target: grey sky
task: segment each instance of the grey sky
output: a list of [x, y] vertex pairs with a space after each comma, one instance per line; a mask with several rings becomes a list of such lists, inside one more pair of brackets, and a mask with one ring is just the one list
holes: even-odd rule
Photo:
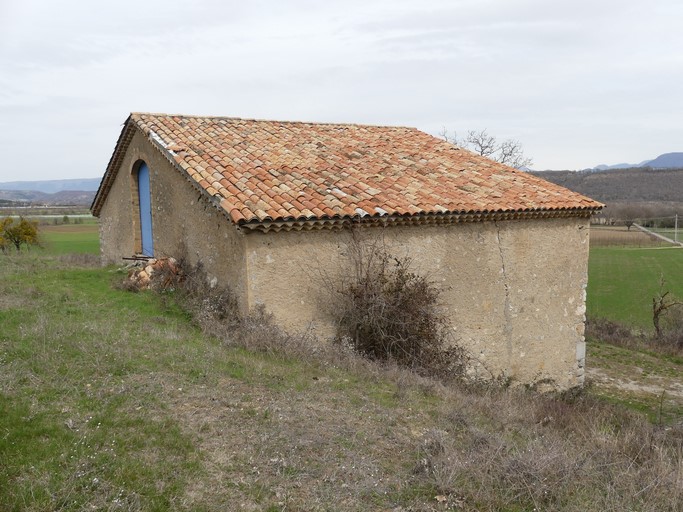
[[94, 177], [103, 174], [123, 122], [131, 111], [217, 115], [272, 119], [409, 125], [437, 135], [443, 127], [463, 133], [469, 129], [485, 129], [499, 137], [520, 139], [535, 169], [579, 169], [603, 163], [638, 162], [671, 151], [683, 151], [683, 30], [683, 3], [675, 0], [632, 1], [628, 0], [469, 0], [223, 1], [122, 0], [101, 2], [32, 0], [0, 0], [0, 181]]

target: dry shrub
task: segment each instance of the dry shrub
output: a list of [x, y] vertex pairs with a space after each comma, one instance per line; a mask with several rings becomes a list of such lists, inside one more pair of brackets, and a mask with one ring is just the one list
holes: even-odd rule
[[677, 307], [667, 312], [661, 322], [661, 335], [653, 334], [649, 335], [634, 331], [630, 328], [610, 320], [599, 318], [589, 318], [586, 323], [586, 339], [591, 340], [596, 340], [630, 349], [646, 349], [669, 355], [683, 355], [683, 312], [681, 308]]
[[98, 255], [86, 253], [70, 253], [59, 256], [59, 261], [69, 267], [99, 267], [102, 265], [100, 256]]
[[[648, 423], [645, 418], [599, 402], [581, 393], [574, 396], [556, 396], [506, 390], [480, 395], [470, 394], [455, 405], [453, 416], [459, 418], [463, 409], [468, 413], [467, 421], [457, 421], [447, 430], [429, 430], [416, 445], [417, 462], [414, 472], [417, 478], [428, 481], [441, 494], [460, 503], [459, 510], [562, 510], [571, 511], [594, 510], [614, 510], [678, 511], [683, 498], [683, 429], [661, 429]], [[486, 422], [476, 420], [487, 417]]]
[[[214, 286], [200, 263], [192, 267], [181, 257], [174, 266], [162, 266], [149, 273], [148, 287], [162, 294], [171, 291], [204, 331], [229, 343], [256, 350], [309, 360], [311, 356], [325, 364], [342, 364], [347, 367], [362, 365], [357, 358], [351, 356], [355, 352], [386, 365], [387, 370], [394, 364], [416, 370], [421, 374], [452, 378], [463, 374], [467, 360], [463, 349], [449, 341], [450, 328], [440, 303], [440, 289], [429, 279], [412, 271], [410, 258], [399, 259], [391, 257], [379, 242], [361, 243], [355, 238], [350, 247], [353, 275], [341, 280], [331, 305], [339, 321], [339, 337], [334, 344], [318, 339], [310, 332], [290, 333], [276, 325], [271, 315], [262, 307], [244, 315], [234, 294], [228, 287]], [[140, 288], [128, 278], [120, 287], [134, 291]]]
[[[164, 299], [174, 301], [187, 311], [203, 332], [219, 339], [228, 346], [235, 346], [284, 358], [295, 358], [304, 362], [325, 367], [337, 367], [359, 372], [372, 379], [388, 379], [402, 383], [409, 387], [418, 387], [425, 393], [442, 390], [442, 384], [428, 377], [424, 377], [399, 366], [394, 360], [373, 360], [360, 356], [351, 344], [338, 340], [333, 342], [317, 338], [313, 332], [306, 331], [294, 333], [288, 332], [276, 323], [272, 315], [262, 305], [245, 315], [240, 309], [237, 299], [229, 287], [213, 286], [201, 263], [194, 266], [188, 265], [184, 259], [179, 259], [178, 264], [182, 271], [175, 274], [176, 280], [170, 280], [164, 272], [154, 273], [150, 285]], [[130, 285], [131, 281], [127, 279], [122, 282], [122, 287], [129, 286], [132, 291], [140, 291], [135, 287]], [[164, 282], [169, 286], [160, 286]]]
[[391, 256], [379, 238], [362, 242], [354, 231], [352, 239], [348, 247], [351, 275], [343, 277], [333, 288], [336, 292], [333, 302], [333, 311], [338, 323], [338, 339], [349, 340], [356, 351], [374, 360], [389, 360], [424, 373], [443, 375], [461, 375], [467, 360], [462, 349], [449, 341], [450, 328], [440, 300], [441, 291], [437, 285], [428, 278], [413, 272], [410, 258], [396, 258]]
[[189, 265], [183, 258], [176, 263], [179, 271], [163, 270], [154, 273], [151, 277], [150, 288], [158, 292], [174, 291], [181, 304], [192, 316], [205, 332], [216, 335], [236, 329], [242, 322], [237, 299], [231, 289], [212, 284], [201, 262], [194, 266]]
[[642, 344], [642, 337], [635, 333], [629, 328], [616, 322], [602, 318], [595, 318], [589, 317], [586, 322], [586, 338], [598, 340], [618, 346], [629, 348], [637, 347]]
[[174, 297], [205, 333], [216, 337], [227, 345], [241, 347], [249, 350], [287, 357], [297, 357], [307, 361], [313, 358], [320, 360], [333, 361], [346, 357], [343, 349], [316, 339], [310, 332], [292, 334], [277, 325], [272, 316], [261, 305], [246, 315], [241, 311], [236, 296], [230, 288], [216, 285], [209, 279], [201, 263], [194, 266], [188, 265], [183, 259], [177, 263], [182, 272], [155, 272], [152, 276], [150, 288], [160, 293], [172, 291]]
[[662, 322], [661, 334], [652, 338], [651, 343], [665, 353], [674, 354], [683, 354], [683, 309], [680, 305], [671, 308], [667, 313]]

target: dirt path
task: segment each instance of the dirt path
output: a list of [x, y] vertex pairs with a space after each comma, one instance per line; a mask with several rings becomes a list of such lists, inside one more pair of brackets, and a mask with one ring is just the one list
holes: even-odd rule
[[653, 353], [632, 351], [610, 345], [590, 344], [587, 373], [587, 381], [593, 385], [596, 393], [621, 402], [625, 402], [634, 408], [644, 411], [654, 418], [678, 423], [683, 421], [683, 363], [680, 359], [661, 356]]

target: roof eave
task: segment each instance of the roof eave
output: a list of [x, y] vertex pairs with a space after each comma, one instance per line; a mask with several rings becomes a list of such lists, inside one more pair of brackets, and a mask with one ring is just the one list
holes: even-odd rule
[[99, 217], [103, 205], [119, 170], [123, 159], [135, 131], [135, 126], [131, 119], [129, 115], [124, 124], [111, 157], [90, 208], [91, 212], [95, 217]]
[[239, 222], [238, 227], [245, 232], [256, 232], [305, 231], [327, 229], [341, 229], [354, 225], [372, 226], [407, 225], [442, 225], [473, 222], [562, 218], [589, 218], [603, 208], [601, 204], [595, 206], [581, 208], [549, 209], [485, 212], [445, 213], [424, 213], [412, 215], [392, 215], [355, 217], [294, 219], [282, 220], [255, 220]]
[[133, 119], [134, 113], [127, 118], [97, 192], [90, 209], [94, 217], [99, 217], [103, 205], [123, 162], [126, 153], [137, 129], [169, 162], [178, 172], [218, 210], [231, 221], [229, 214], [220, 204], [222, 198], [213, 196], [193, 179], [189, 174], [175, 159], [173, 154], [159, 140], [154, 132], [146, 133]]

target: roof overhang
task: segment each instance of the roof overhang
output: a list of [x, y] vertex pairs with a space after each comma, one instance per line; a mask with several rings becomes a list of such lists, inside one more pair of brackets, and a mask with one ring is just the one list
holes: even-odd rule
[[95, 217], [99, 217], [103, 205], [117, 175], [128, 148], [136, 129], [135, 125], [131, 120], [130, 115], [125, 122], [123, 128], [116, 144], [115, 149], [111, 157], [90, 208], [91, 212]]
[[352, 226], [384, 227], [391, 226], [434, 225], [443, 225], [490, 221], [488, 222], [519, 220], [568, 218], [589, 218], [602, 208], [593, 209], [536, 210], [532, 211], [445, 213], [423, 214], [396, 216], [384, 216], [344, 217], [328, 219], [318, 219], [318, 218], [252, 222], [238, 223], [239, 228], [245, 232], [259, 232], [263, 233], [285, 231], [307, 231], [327, 229], [343, 229]]
[[99, 217], [106, 198], [117, 176], [131, 142], [136, 132], [144, 136], [197, 191], [230, 222], [243, 232], [259, 232], [263, 233], [285, 231], [306, 231], [324, 229], [341, 229], [354, 225], [372, 226], [443, 225], [473, 222], [565, 218], [589, 218], [605, 206], [598, 203], [596, 207], [500, 211], [434, 212], [422, 212], [414, 214], [396, 215], [361, 215], [338, 217], [318, 217], [241, 221], [235, 222], [228, 211], [222, 206], [223, 198], [200, 186], [180, 164], [176, 154], [171, 147], [167, 147], [154, 132], [147, 134], [129, 116], [125, 122], [113, 153], [90, 209], [94, 216]]

